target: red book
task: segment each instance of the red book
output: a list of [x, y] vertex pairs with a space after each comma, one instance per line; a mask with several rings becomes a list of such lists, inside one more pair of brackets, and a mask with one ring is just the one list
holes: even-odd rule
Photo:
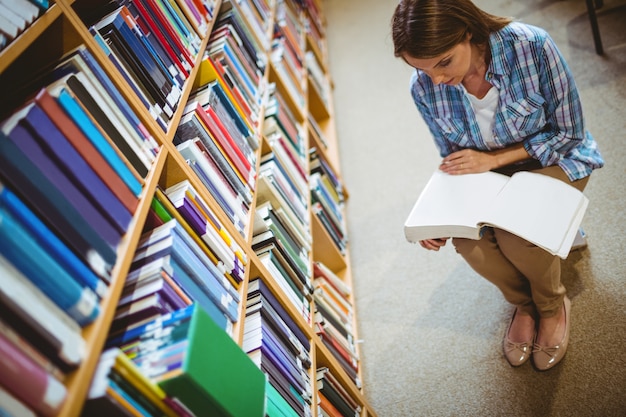
[[0, 334], [0, 385], [22, 402], [41, 416], [50, 417], [58, 415], [59, 411], [65, 400], [67, 392], [65, 386], [36, 364], [18, 348], [6, 339], [4, 335]]
[[181, 39], [179, 34], [175, 31], [170, 22], [156, 3], [152, 0], [138, 0], [134, 3], [138, 5], [140, 4], [144, 6], [144, 10], [147, 12], [151, 19], [155, 20], [156, 23], [166, 31], [165, 35], [167, 39], [175, 44], [181, 52], [186, 60], [193, 66], [196, 61]]
[[204, 109], [210, 117], [214, 120], [219, 132], [215, 133], [224, 139], [231, 145], [234, 150], [236, 154], [243, 162], [249, 171], [254, 169], [251, 164], [247, 157], [243, 153], [243, 152], [239, 146], [232, 137], [230, 133], [223, 124], [219, 117], [216, 113], [213, 107], [207, 105]]
[[220, 82], [225, 90], [230, 91], [230, 93], [241, 109], [242, 109], [244, 117], [248, 123], [250, 127], [253, 126], [252, 119], [252, 111], [237, 86], [230, 82], [226, 82], [226, 70], [218, 60], [209, 57], [208, 61], [209, 60], [213, 65], [220, 79]]
[[208, 113], [204, 110], [202, 106], [198, 103], [195, 111], [201, 121], [214, 140], [216, 144], [221, 150], [224, 155], [238, 172], [243, 180], [254, 190], [255, 186], [254, 173], [244, 163], [240, 158], [238, 158], [234, 150], [226, 140], [220, 140], [215, 133], [220, 131], [216, 124], [215, 119], [211, 118]]
[[[184, 76], [184, 78], [188, 78], [189, 73], [182, 63], [180, 59], [187, 59], [181, 54], [177, 54], [172, 47], [172, 45], [168, 42], [163, 33], [159, 30], [154, 22], [150, 17], [140, 2], [133, 2], [132, 4], [134, 5], [138, 15], [132, 15], [129, 9], [124, 15], [130, 26], [137, 25], [146, 36], [155, 36], [163, 47], [171, 59]], [[132, 18], [132, 22], [128, 20]]]
[[319, 335], [321, 339], [325, 341], [331, 345], [333, 351], [337, 352], [344, 360], [344, 362], [356, 371], [358, 371], [358, 367], [354, 361], [354, 357], [338, 342], [328, 334], [320, 323], [316, 323], [317, 329], [316, 333]]
[[319, 398], [319, 403], [322, 409], [331, 416], [334, 417], [344, 417], [329, 400], [319, 391], [318, 390], [317, 394]]

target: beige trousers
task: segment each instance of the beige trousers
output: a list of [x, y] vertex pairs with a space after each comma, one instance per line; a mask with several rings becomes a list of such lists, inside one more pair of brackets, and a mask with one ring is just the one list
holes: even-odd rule
[[[454, 238], [453, 243], [457, 251], [475, 271], [498, 287], [507, 301], [529, 314], [550, 317], [556, 314], [561, 306], [566, 290], [561, 281], [561, 259], [513, 234], [497, 228], [485, 228], [483, 236], [480, 240]], [[582, 191], [588, 182], [589, 176], [572, 182], [560, 167], [552, 166], [532, 170], [564, 181]]]

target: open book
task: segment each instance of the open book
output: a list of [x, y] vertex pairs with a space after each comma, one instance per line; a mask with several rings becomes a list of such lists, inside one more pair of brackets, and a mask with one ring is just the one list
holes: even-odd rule
[[481, 229], [487, 225], [506, 230], [564, 259], [567, 257], [588, 204], [588, 199], [577, 189], [559, 180], [540, 174], [521, 171], [510, 177], [492, 172], [462, 175], [449, 175], [436, 170], [420, 194], [404, 225], [405, 236], [410, 243], [428, 239], [455, 237], [480, 239]]

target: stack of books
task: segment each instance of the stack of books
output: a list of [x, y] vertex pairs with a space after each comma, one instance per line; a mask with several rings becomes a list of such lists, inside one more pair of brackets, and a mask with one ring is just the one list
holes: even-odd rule
[[325, 108], [328, 108], [330, 102], [331, 96], [330, 83], [323, 70], [319, 62], [315, 53], [311, 51], [307, 51], [305, 57], [307, 72], [312, 83], [311, 84], [324, 105]]
[[242, 348], [268, 377], [269, 382], [267, 404], [267, 412], [270, 417], [279, 416], [310, 416], [312, 393], [309, 372], [312, 363], [310, 353], [310, 342], [294, 320], [261, 278], [256, 278], [250, 281], [246, 306], [245, 330]]
[[314, 262], [314, 299], [316, 311], [315, 316], [315, 329], [322, 342], [336, 359], [358, 388], [362, 385], [358, 376], [359, 366], [359, 357], [356, 346], [356, 339], [353, 327], [354, 313], [351, 298], [351, 289], [338, 275], [321, 262]]
[[216, 323], [225, 331], [230, 334], [234, 323], [238, 320], [240, 295], [237, 290], [226, 277], [223, 265], [212, 260], [201, 246], [192, 237], [189, 225], [171, 217], [158, 226], [142, 235], [120, 298], [111, 329], [111, 335], [130, 330], [156, 318], [185, 307], [194, 302], [202, 306]]
[[305, 31], [310, 42], [310, 43], [320, 56], [327, 56], [327, 51], [325, 42], [322, 40], [326, 38], [325, 27], [319, 5], [319, 0], [301, 0], [299, 2], [302, 4], [302, 8], [305, 12], [304, 23], [305, 21]]
[[49, 2], [46, 0], [15, 0], [11, 1], [0, 1], [0, 50], [4, 49], [11, 42], [28, 28], [42, 14], [49, 8]]
[[255, 222], [255, 233], [252, 242], [252, 247], [256, 254], [280, 287], [288, 299], [307, 322], [311, 321], [310, 300], [313, 289], [311, 284], [310, 249], [311, 242], [297, 227], [283, 209], [279, 205], [276, 209], [271, 201], [266, 201], [257, 206]]
[[[117, 346], [104, 351], [101, 355], [89, 389], [81, 415], [98, 416], [127, 415], [157, 415], [169, 417], [194, 417], [192, 413], [176, 398], [169, 396], [156, 384], [144, 375], [134, 363]], [[187, 314], [189, 310], [181, 310], [181, 313]]]
[[361, 415], [362, 408], [338, 381], [329, 368], [325, 367], [317, 368], [316, 379], [317, 395], [319, 400], [318, 407], [318, 415], [326, 417], [357, 417]]
[[299, 108], [303, 108], [305, 104], [305, 76], [306, 72], [304, 60], [304, 30], [301, 15], [301, 10], [299, 5], [292, 1], [284, 1], [277, 4], [277, 24], [274, 29], [271, 53], [271, 61], [276, 72], [280, 83], [288, 94], [293, 103]]
[[95, 8], [83, 14], [87, 20], [86, 24], [102, 49], [114, 65], [120, 72], [132, 90], [164, 131], [167, 131], [180, 101], [183, 86], [194, 66], [207, 25], [212, 20], [212, 12], [215, 6], [215, 1], [197, 2], [176, 1], [166, 2], [116, 0]]
[[[16, 86], [20, 93], [10, 94], [4, 105], [9, 108], [14, 97], [32, 97], [25, 103], [20, 103], [0, 124], [0, 257], [1, 261], [0, 322], [2, 343], [3, 379], [0, 384], [6, 397], [10, 396], [37, 414], [55, 415], [65, 400], [65, 376], [81, 364], [86, 354], [82, 328], [96, 320], [100, 313], [100, 302], [107, 294], [118, 252], [137, 209], [144, 182], [159, 147], [94, 58], [81, 44], [57, 61], [46, 66], [25, 85]], [[53, 390], [54, 396], [47, 398], [44, 393]], [[28, 381], [26, 386], [15, 382], [19, 380]]]
[[312, 210], [323, 226], [340, 252], [344, 255], [347, 245], [347, 226], [344, 215], [344, 209], [345, 199], [342, 185], [334, 171], [331, 165], [326, 162], [315, 148], [311, 148], [310, 154], [311, 159], [310, 164], [310, 185]]
[[[85, 407], [96, 415], [118, 415], [120, 409], [131, 415], [161, 415], [196, 416], [207, 415], [241, 417], [262, 417], [264, 412], [266, 377], [261, 371], [223, 329], [216, 325], [206, 312], [195, 303], [190, 306], [154, 320], [109, 340], [109, 344], [115, 343], [119, 347], [110, 347], [102, 356]], [[116, 406], [117, 410], [109, 408], [113, 414], [103, 414], [102, 408]], [[246, 393], [246, 401], [241, 401], [239, 395], [242, 391]]]

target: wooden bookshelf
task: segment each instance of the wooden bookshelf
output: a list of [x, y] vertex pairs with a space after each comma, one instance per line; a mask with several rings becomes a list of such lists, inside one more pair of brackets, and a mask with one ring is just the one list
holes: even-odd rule
[[[107, 1], [57, 0], [36, 21], [0, 52], [0, 85], [4, 91], [20, 91], [42, 67], [55, 62], [78, 45], [84, 45], [101, 66], [160, 148], [143, 182], [143, 190], [129, 227], [117, 249], [117, 258], [108, 292], [101, 302], [101, 313], [96, 321], [82, 329], [88, 353], [78, 369], [69, 373], [66, 380], [67, 396], [59, 416], [80, 416], [119, 299], [157, 187], [165, 188], [184, 179], [189, 180], [239, 246], [243, 247], [248, 259], [243, 281], [237, 287], [242, 300], [239, 310], [240, 316], [233, 329], [232, 337], [237, 344], [242, 345], [245, 328], [245, 303], [249, 280], [259, 276], [263, 279], [310, 341], [312, 362], [309, 373], [312, 386], [311, 413], [313, 417], [319, 416], [316, 391], [316, 368], [327, 366], [361, 409], [360, 417], [376, 416], [361, 388], [355, 384], [317, 335], [313, 324], [306, 321], [285, 298], [271, 274], [255, 253], [251, 244], [255, 207], [260, 203], [254, 194], [245, 238], [240, 234], [215, 198], [187, 163], [174, 144], [174, 135], [183, 114], [184, 105], [193, 91], [201, 62], [215, 23], [215, 17], [210, 23], [205, 33], [200, 33], [201, 41], [195, 64], [181, 90], [181, 98], [165, 131], [147, 110], [126, 80], [102, 50], [90, 32], [85, 20], [90, 11]], [[273, 83], [302, 127], [306, 149], [314, 148], [340, 178], [341, 174], [332, 103], [332, 86], [325, 48], [323, 11], [319, 0], [283, 0], [292, 4], [302, 29], [299, 40], [303, 53], [311, 52], [322, 71], [329, 96], [324, 98], [306, 69], [305, 59], [301, 56], [304, 69], [299, 83], [304, 95], [304, 104], [300, 105], [291, 95], [283, 74], [270, 59], [271, 50], [265, 51], [268, 59], [261, 83], [264, 87]], [[309, 253], [309, 263], [322, 262], [331, 269], [349, 286], [359, 277], [352, 277], [348, 248], [343, 252], [337, 248], [325, 227], [311, 212], [311, 196], [307, 195], [313, 249]], [[264, 109], [262, 104], [256, 133], [261, 141], [256, 153], [257, 164], [254, 168], [258, 173], [261, 156], [270, 150], [268, 140], [263, 134]], [[3, 119], [12, 113], [27, 97], [14, 96], [0, 103], [0, 114]], [[282, 0], [268, 0], [272, 19], [279, 19], [277, 9], [282, 6]], [[274, 25], [269, 22], [266, 35], [271, 39]], [[222, 0], [216, 0], [215, 15], [222, 5]], [[305, 24], [316, 25], [315, 29], [307, 33]], [[314, 312], [313, 300], [309, 297], [308, 301]], [[344, 185], [343, 194], [347, 200], [348, 193]], [[361, 362], [358, 373], [361, 379]], [[349, 301], [354, 304], [353, 294]], [[356, 332], [356, 317], [353, 326]]]

